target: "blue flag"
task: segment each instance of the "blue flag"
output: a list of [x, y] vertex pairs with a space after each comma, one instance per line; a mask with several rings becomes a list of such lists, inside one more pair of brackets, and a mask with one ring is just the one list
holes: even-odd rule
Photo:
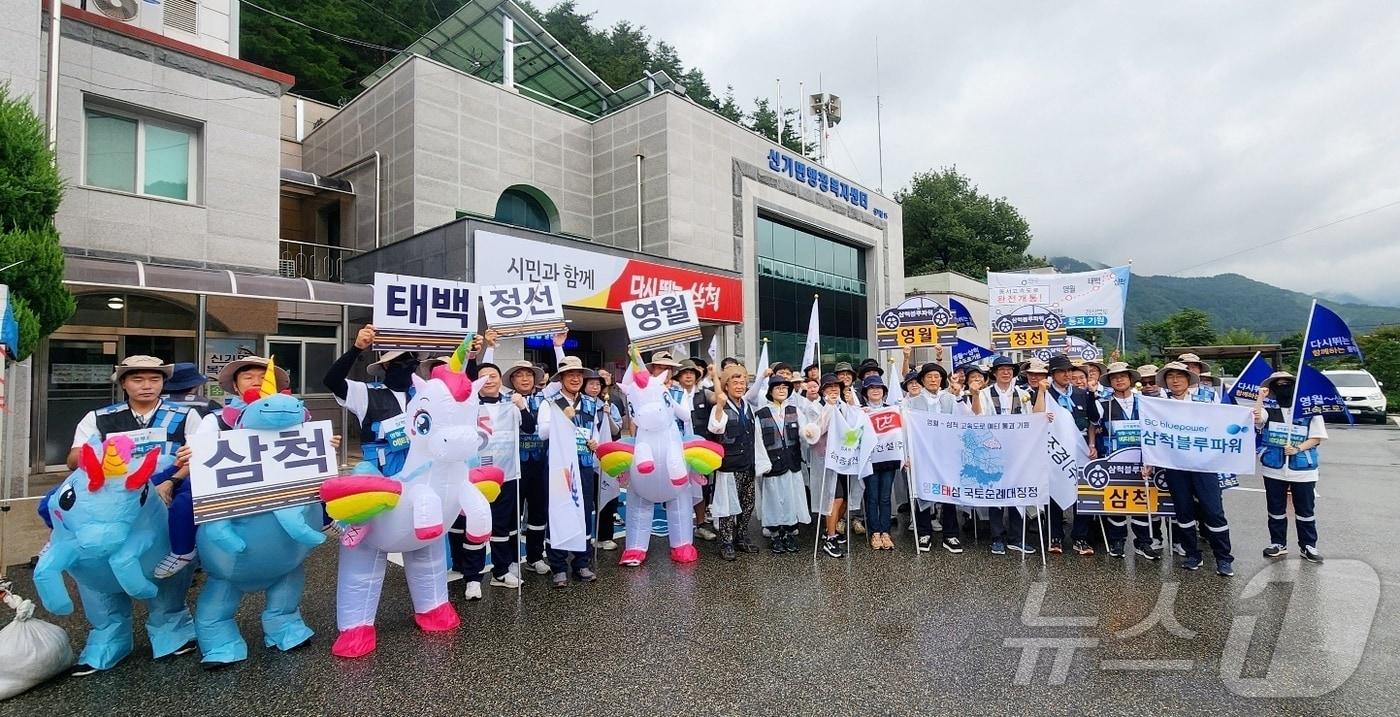
[[1334, 312], [1318, 303], [1314, 303], [1308, 325], [1305, 333], [1307, 344], [1304, 348], [1304, 364], [1321, 359], [1337, 358], [1348, 355], [1353, 355], [1359, 360], [1363, 360], [1362, 353], [1352, 337], [1351, 331], [1345, 322]]
[[975, 324], [971, 314], [967, 308], [960, 302], [950, 297], [948, 301], [949, 308], [954, 317], [959, 328], [975, 328]]
[[952, 349], [951, 361], [954, 370], [975, 364], [987, 358], [997, 356], [996, 352], [989, 349], [965, 340], [959, 339]]
[[1269, 363], [1258, 351], [1253, 358], [1245, 367], [1231, 388], [1225, 395], [1225, 403], [1234, 404], [1251, 403], [1257, 400], [1260, 386], [1275, 370]]
[[1348, 423], [1354, 424], [1354, 418], [1346, 407], [1344, 400], [1332, 382], [1323, 373], [1304, 363], [1297, 381], [1292, 412], [1294, 417], [1341, 414], [1347, 418]]

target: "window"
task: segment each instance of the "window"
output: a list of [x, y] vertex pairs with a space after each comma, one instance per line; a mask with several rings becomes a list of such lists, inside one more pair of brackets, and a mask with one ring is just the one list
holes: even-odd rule
[[115, 110], [88, 107], [85, 112], [86, 134], [84, 183], [88, 186], [188, 202], [197, 202], [194, 182], [198, 175], [196, 168], [198, 131], [195, 127]]
[[552, 231], [553, 220], [557, 214], [546, 196], [536, 188], [520, 185], [506, 189], [499, 198], [494, 217], [496, 221], [546, 232]]
[[326, 372], [339, 355], [338, 331], [336, 326], [313, 324], [292, 324], [283, 322], [278, 324], [279, 335], [267, 338], [268, 354], [274, 358], [276, 364], [289, 372], [292, 392], [300, 396], [323, 395], [327, 393], [322, 383]]

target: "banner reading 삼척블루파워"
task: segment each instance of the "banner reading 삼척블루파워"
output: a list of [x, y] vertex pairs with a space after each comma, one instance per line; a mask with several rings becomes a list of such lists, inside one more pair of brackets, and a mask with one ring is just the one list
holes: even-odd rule
[[1248, 475], [1255, 473], [1254, 412], [1250, 407], [1141, 396], [1139, 401], [1142, 456], [1143, 463], [1150, 466], [1200, 472]]
[[979, 507], [999, 507], [1041, 505], [1047, 501], [1049, 470], [1045, 452], [1047, 421], [1044, 414], [961, 416], [907, 410], [906, 434], [911, 455], [911, 466], [918, 496], [921, 500]]

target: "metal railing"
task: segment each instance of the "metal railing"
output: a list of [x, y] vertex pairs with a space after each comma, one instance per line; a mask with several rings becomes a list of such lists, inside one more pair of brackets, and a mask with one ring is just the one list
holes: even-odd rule
[[295, 278], [304, 278], [321, 281], [343, 282], [342, 269], [344, 259], [361, 252], [349, 248], [282, 239], [280, 243], [279, 264], [279, 275]]

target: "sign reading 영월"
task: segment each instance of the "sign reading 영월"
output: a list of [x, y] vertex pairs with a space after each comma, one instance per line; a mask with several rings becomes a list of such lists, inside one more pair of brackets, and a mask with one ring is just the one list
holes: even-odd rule
[[1090, 461], [1082, 476], [1078, 489], [1077, 511], [1085, 515], [1174, 514], [1174, 507], [1164, 472], [1157, 468], [1150, 479], [1144, 479], [1141, 474], [1142, 459], [1140, 447], [1122, 448], [1103, 458]]
[[566, 327], [558, 282], [541, 282], [482, 286], [482, 303], [488, 326], [502, 338], [556, 333]]
[[1045, 457], [1047, 421], [1044, 414], [961, 416], [911, 411], [907, 414], [912, 469], [919, 499], [971, 506], [1004, 507], [1038, 505], [1047, 502], [1049, 470]]
[[330, 421], [314, 421], [284, 430], [237, 429], [224, 431], [198, 431], [187, 440], [191, 448], [190, 481], [196, 524], [318, 502], [320, 483], [337, 472], [338, 462], [331, 444], [333, 429]]
[[1142, 396], [1140, 400], [1142, 462], [1150, 466], [1198, 472], [1249, 475], [1255, 473], [1254, 415], [1251, 407], [1156, 398]]
[[699, 321], [689, 291], [679, 291], [652, 297], [623, 302], [622, 308], [629, 338], [639, 351], [648, 351], [661, 347], [698, 340], [701, 336]]
[[939, 345], [952, 345], [956, 343], [959, 325], [957, 317], [948, 309], [929, 297], [915, 296], [881, 312], [877, 321], [877, 349], [882, 350]]
[[373, 289], [373, 320], [376, 330], [374, 347], [379, 350], [423, 350], [444, 353], [451, 352], [467, 334], [476, 333], [478, 309], [477, 304], [478, 286], [472, 283], [375, 272]]

